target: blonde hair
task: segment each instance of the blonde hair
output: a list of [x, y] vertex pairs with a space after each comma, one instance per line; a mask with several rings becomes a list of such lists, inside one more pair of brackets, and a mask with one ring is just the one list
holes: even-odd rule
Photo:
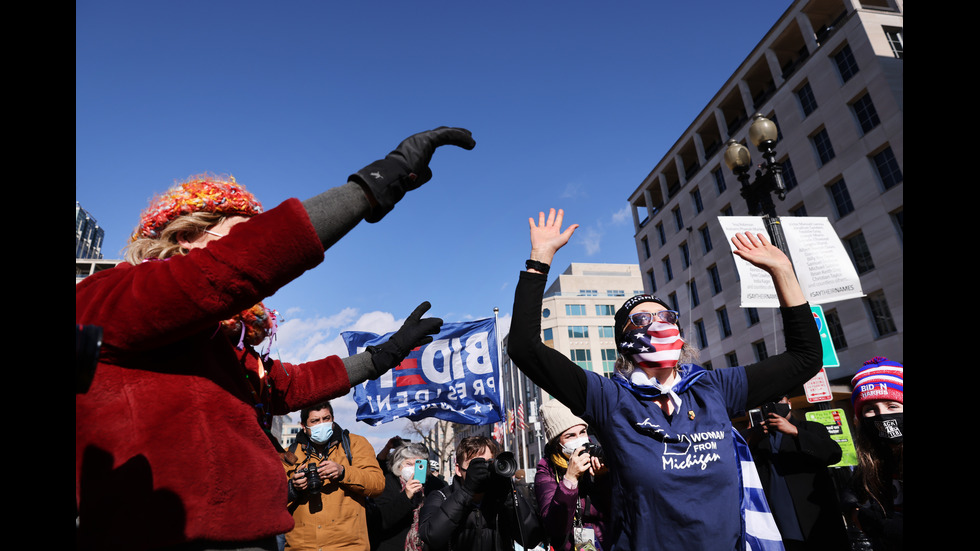
[[133, 265], [137, 265], [148, 259], [163, 259], [178, 255], [187, 254], [188, 250], [181, 246], [177, 240], [195, 236], [223, 221], [226, 217], [225, 215], [209, 212], [200, 211], [180, 216], [161, 229], [159, 237], [154, 238], [146, 237], [140, 237], [129, 243], [123, 252], [125, 261]]

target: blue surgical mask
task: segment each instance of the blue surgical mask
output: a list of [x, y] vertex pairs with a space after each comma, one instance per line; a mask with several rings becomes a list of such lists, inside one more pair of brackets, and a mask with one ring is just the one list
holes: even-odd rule
[[324, 422], [310, 428], [310, 438], [315, 442], [319, 444], [326, 443], [332, 435], [333, 429], [333, 422]]

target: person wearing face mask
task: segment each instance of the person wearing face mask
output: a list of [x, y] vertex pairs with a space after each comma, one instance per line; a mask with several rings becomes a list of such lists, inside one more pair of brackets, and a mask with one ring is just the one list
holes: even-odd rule
[[852, 379], [852, 400], [854, 412], [855, 439], [859, 465], [842, 501], [846, 513], [869, 538], [875, 551], [903, 549], [903, 530], [904, 494], [903, 487], [904, 391], [903, 365], [880, 356], [867, 361]]
[[289, 508], [295, 521], [295, 528], [285, 535], [286, 549], [313, 550], [322, 548], [360, 550], [366, 551], [370, 549], [365, 508], [366, 499], [380, 495], [384, 488], [384, 475], [376, 459], [374, 451], [367, 439], [343, 429], [334, 422], [333, 409], [329, 401], [301, 410], [301, 423], [304, 429], [283, 456], [289, 484]]
[[[589, 424], [603, 448], [612, 488], [611, 514], [605, 525], [610, 550], [626, 549], [731, 551], [764, 542], [779, 544], [779, 534], [766, 509], [752, 509], [751, 472], [742, 478], [742, 464], [751, 462], [745, 442], [732, 425], [731, 419], [804, 383], [819, 371], [822, 357], [819, 333], [789, 258], [762, 235], [742, 233], [733, 237], [734, 254], [771, 275], [779, 302], [787, 350], [749, 366], [707, 370], [695, 364], [696, 354], [679, 333], [680, 314], [654, 295], [631, 296], [615, 314], [615, 336], [620, 354], [615, 375], [610, 378], [583, 369], [541, 341], [541, 301], [553, 255], [568, 242], [578, 225], [562, 229], [563, 212], [553, 210], [530, 220], [531, 253], [517, 285], [508, 350], [511, 359], [528, 377]], [[770, 521], [760, 528], [753, 520], [764, 517]]]
[[547, 442], [545, 456], [537, 464], [534, 488], [541, 518], [552, 547], [558, 551], [566, 551], [593, 547], [598, 550], [606, 549], [604, 523], [609, 510], [610, 498], [610, 487], [607, 472], [600, 457], [591, 455], [586, 446], [591, 443], [587, 432], [588, 423], [572, 414], [568, 408], [555, 399], [543, 404], [539, 410], [544, 426]]
[[[372, 551], [393, 551], [416, 550], [421, 548], [417, 529], [419, 511], [426, 495], [445, 487], [445, 482], [429, 473], [429, 449], [421, 443], [404, 443], [388, 454], [385, 467], [385, 487], [381, 494], [373, 499], [368, 509], [368, 522]], [[417, 475], [416, 461], [426, 461], [421, 470], [424, 474]], [[424, 475], [424, 483], [417, 479]], [[408, 540], [411, 531], [412, 541]]]

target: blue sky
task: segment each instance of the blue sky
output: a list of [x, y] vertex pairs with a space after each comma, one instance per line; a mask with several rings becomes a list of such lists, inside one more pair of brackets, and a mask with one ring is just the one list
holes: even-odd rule
[[[338, 332], [354, 328], [381, 333], [395, 329], [422, 299], [434, 304], [430, 313], [451, 322], [490, 317], [495, 306], [507, 325], [517, 276], [528, 254], [527, 218], [552, 206], [566, 209], [566, 220], [582, 226], [555, 260], [556, 273], [572, 262], [636, 263], [637, 256], [627, 198], [786, 9], [790, 2], [538, 1], [313, 1], [271, 2], [217, 0], [128, 2], [76, 1], [76, 198], [105, 228], [104, 256], [117, 258], [149, 197], [188, 176], [206, 171], [232, 174], [270, 208], [290, 197], [305, 199], [346, 181], [348, 175], [384, 155], [411, 133], [443, 125], [467, 127], [478, 143], [473, 151], [442, 147], [433, 157], [433, 181], [406, 196], [380, 224], [362, 223], [326, 253], [326, 261], [265, 301], [285, 317], [277, 348], [284, 361], [302, 361], [333, 353], [346, 356]], [[395, 423], [374, 428], [354, 421], [352, 398], [337, 399], [339, 423], [380, 445], [402, 428]]]

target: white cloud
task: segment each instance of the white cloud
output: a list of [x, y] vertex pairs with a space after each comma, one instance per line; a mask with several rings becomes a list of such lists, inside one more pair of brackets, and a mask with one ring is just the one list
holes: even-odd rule
[[563, 199], [584, 198], [588, 196], [585, 191], [585, 187], [582, 183], [576, 182], [569, 182], [559, 197]]
[[600, 244], [602, 233], [598, 230], [592, 227], [585, 228], [580, 228], [576, 233], [576, 238], [579, 244], [585, 248], [586, 255], [593, 255], [599, 252], [601, 247]]
[[611, 218], [612, 223], [617, 225], [626, 223], [631, 221], [631, 208], [628, 204], [621, 209], [621, 210], [614, 212]]

